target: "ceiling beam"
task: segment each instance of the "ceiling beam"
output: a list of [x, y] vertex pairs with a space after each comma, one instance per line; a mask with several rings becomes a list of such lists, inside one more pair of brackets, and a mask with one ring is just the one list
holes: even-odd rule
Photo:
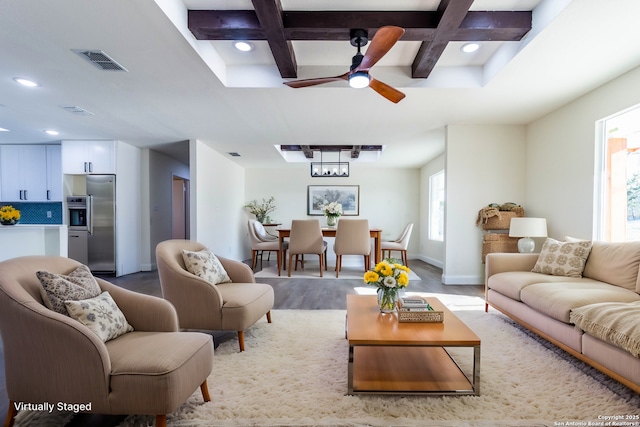
[[293, 78], [297, 77], [297, 65], [291, 41], [285, 37], [282, 16], [283, 14], [280, 0], [252, 0], [253, 5], [260, 24], [264, 30], [269, 45], [280, 73], [283, 78]]
[[422, 43], [412, 64], [412, 78], [425, 78], [429, 76], [448, 44], [451, 38], [451, 34], [458, 29], [466, 16], [473, 1], [474, 0], [442, 0], [439, 5], [437, 12], [440, 16], [434, 37], [430, 40]]
[[311, 150], [309, 145], [302, 145], [300, 146], [305, 156], [305, 158], [313, 159], [314, 155], [313, 154], [313, 150]]
[[252, 0], [255, 10], [188, 10], [188, 27], [198, 40], [267, 40], [279, 70], [283, 78], [296, 78], [296, 61], [291, 41], [308, 40], [346, 41], [350, 39], [350, 28], [364, 28], [371, 39], [381, 26], [394, 25], [406, 29], [401, 41], [419, 41], [423, 42], [412, 65], [412, 78], [426, 78], [430, 74], [449, 41], [519, 41], [531, 29], [532, 11], [467, 11], [474, 0], [442, 0], [437, 11], [282, 11], [280, 0]]

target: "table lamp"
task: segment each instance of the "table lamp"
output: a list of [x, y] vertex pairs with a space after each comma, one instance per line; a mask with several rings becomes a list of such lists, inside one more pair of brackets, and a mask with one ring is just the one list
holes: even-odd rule
[[531, 237], [547, 237], [547, 227], [545, 218], [513, 217], [510, 222], [509, 237], [521, 237], [518, 242], [518, 251], [521, 253], [530, 253], [534, 251], [535, 247], [535, 242]]

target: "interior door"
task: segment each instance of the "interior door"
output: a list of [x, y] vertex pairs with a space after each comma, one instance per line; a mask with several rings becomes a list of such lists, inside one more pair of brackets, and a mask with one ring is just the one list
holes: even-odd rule
[[181, 177], [173, 176], [172, 203], [172, 238], [177, 239], [189, 239], [188, 206], [189, 185], [189, 181]]

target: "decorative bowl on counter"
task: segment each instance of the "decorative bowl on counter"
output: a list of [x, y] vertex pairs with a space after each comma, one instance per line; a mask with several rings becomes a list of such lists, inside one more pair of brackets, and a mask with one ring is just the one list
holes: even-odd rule
[[20, 219], [20, 211], [9, 205], [4, 206], [0, 207], [0, 224], [5, 225], [14, 225], [18, 223]]

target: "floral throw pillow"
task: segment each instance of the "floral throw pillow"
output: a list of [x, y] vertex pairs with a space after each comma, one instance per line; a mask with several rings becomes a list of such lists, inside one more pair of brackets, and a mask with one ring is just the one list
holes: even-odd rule
[[128, 323], [124, 315], [108, 292], [106, 291], [94, 298], [75, 301], [66, 301], [65, 304], [70, 317], [78, 321], [86, 326], [99, 337], [104, 343], [126, 333], [133, 331], [133, 327]]
[[183, 258], [187, 270], [191, 273], [201, 278], [214, 285], [217, 284], [231, 282], [231, 280], [226, 271], [216, 256], [212, 252], [207, 249], [195, 252], [186, 250], [182, 250]]
[[68, 275], [56, 274], [44, 271], [38, 271], [36, 274], [42, 285], [42, 297], [45, 304], [48, 308], [64, 315], [68, 315], [64, 302], [70, 300], [78, 300], [96, 297], [102, 292], [101, 289], [87, 266], [83, 265], [73, 271]]
[[532, 272], [540, 273], [557, 276], [576, 277], [581, 277], [588, 257], [592, 247], [592, 241], [562, 242], [548, 238], [543, 245], [541, 252]]

